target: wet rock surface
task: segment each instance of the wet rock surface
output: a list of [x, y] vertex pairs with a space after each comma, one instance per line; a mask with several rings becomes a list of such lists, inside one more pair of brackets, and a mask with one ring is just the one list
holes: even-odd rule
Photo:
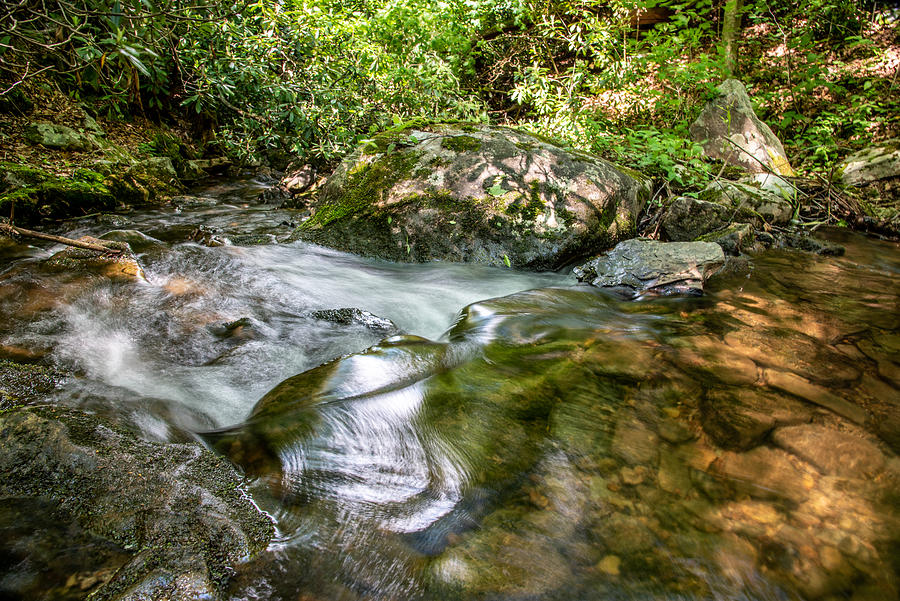
[[75, 247], [69, 247], [55, 254], [43, 263], [43, 267], [48, 270], [79, 272], [91, 272], [111, 279], [134, 280], [141, 280], [145, 279], [144, 271], [128, 244], [124, 242], [98, 239], [90, 236], [82, 236], [79, 241], [108, 248], [113, 252], [107, 253], [102, 253], [98, 251]]
[[300, 225], [292, 237], [367, 256], [405, 262], [433, 260], [471, 262], [537, 270], [552, 269], [611, 246], [634, 233], [636, 220], [649, 196], [647, 179], [593, 156], [564, 149], [534, 136], [507, 128], [478, 125], [437, 125], [386, 132], [348, 158], [326, 182], [312, 218]]
[[[223, 233], [256, 233], [270, 213], [254, 213], [258, 188], [244, 194], [222, 185], [229, 209], [212, 202], [185, 203], [179, 218], [129, 215], [126, 223], [92, 216], [71, 236], [129, 226], [115, 238], [140, 245], [147, 281], [113, 281], [89, 272], [46, 271], [35, 267], [49, 253], [33, 248], [0, 274], [0, 352], [74, 365], [80, 374], [59, 388], [51, 377], [20, 382], [0, 367], [0, 391], [19, 390], [13, 406], [50, 394], [96, 415], [43, 408], [2, 412], [0, 425], [31, 445], [18, 456], [5, 443], [1, 486], [14, 485], [0, 501], [0, 546], [16, 567], [0, 574], [0, 592], [20, 598], [211, 598], [284, 600], [457, 599], [508, 601], [527, 599], [797, 599], [875, 601], [898, 599], [897, 549], [900, 544], [900, 424], [896, 273], [900, 273], [895, 245], [832, 231], [821, 235], [847, 249], [841, 258], [774, 250], [753, 256], [754, 269], [720, 273], [706, 283], [704, 297], [656, 297], [627, 302], [562, 278], [515, 280], [520, 293], [482, 292], [439, 339], [462, 300], [442, 316], [430, 337], [398, 336], [358, 353], [384, 336], [354, 319], [368, 314], [338, 310], [334, 322], [312, 317], [313, 308], [360, 306], [404, 324], [411, 307], [395, 300], [421, 296], [450, 279], [443, 296], [474, 286], [475, 277], [493, 280], [519, 274], [464, 265], [394, 265], [304, 245], [206, 247], [186, 240], [201, 222]], [[277, 520], [280, 539], [245, 563], [231, 561], [252, 544], [241, 542], [228, 493], [193, 473], [206, 456], [190, 433], [242, 421], [254, 399], [263, 398], [248, 420], [204, 436], [254, 477], [248, 484], [255, 502]], [[390, 274], [389, 303], [374, 304], [363, 294]], [[314, 290], [350, 288], [352, 296], [308, 300]], [[231, 405], [236, 390], [248, 397], [240, 408]], [[84, 482], [88, 501], [70, 493]]]
[[400, 329], [391, 321], [368, 312], [357, 308], [341, 308], [339, 309], [330, 309], [313, 311], [308, 314], [312, 317], [321, 320], [341, 325], [358, 325], [377, 332], [382, 333], [386, 336], [392, 336], [400, 333]]
[[[118, 564], [84, 588], [93, 588], [90, 598], [103, 600], [172, 599], [181, 600], [216, 597], [238, 562], [264, 549], [274, 530], [269, 519], [258, 511], [240, 487], [241, 480], [228, 464], [196, 444], [166, 445], [143, 442], [97, 418], [75, 410], [49, 407], [9, 411], [0, 415], [0, 425], [5, 441], [0, 451], [0, 499], [53, 504], [57, 516], [67, 516], [73, 526], [114, 548]], [[56, 526], [65, 529], [67, 521]]]
[[[617, 327], [622, 315], [602, 313], [588, 291], [533, 291], [474, 305], [463, 312], [444, 344], [401, 338], [380, 349], [290, 379], [262, 400], [253, 419], [216, 439], [214, 445], [240, 463], [260, 471], [274, 494], [284, 494], [284, 479], [299, 482], [291, 452], [316, 453], [319, 435], [338, 425], [356, 429], [356, 410], [368, 420], [406, 395], [418, 398], [416, 423], [427, 423], [435, 467], [444, 448], [465, 459], [459, 508], [413, 538], [428, 553], [426, 598], [474, 597], [480, 599], [627, 597], [650, 586], [655, 595], [740, 598], [898, 598], [898, 585], [891, 558], [900, 536], [900, 520], [894, 502], [900, 490], [898, 457], [866, 425], [879, 406], [862, 390], [860, 370], [874, 375], [878, 364], [850, 365], [846, 356], [881, 356], [870, 344], [891, 346], [897, 330], [872, 329], [862, 340], [832, 344], [867, 321], [863, 299], [832, 314], [829, 296], [810, 295], [804, 287], [815, 281], [832, 287], [827, 259], [802, 254], [800, 270], [775, 276], [787, 299], [765, 296], [764, 274], [779, 258], [765, 258], [739, 291], [732, 280], [716, 282], [717, 303], [704, 308], [699, 299], [656, 299], [672, 303], [664, 321], [682, 311], [678, 338], [639, 336]], [[371, 584], [379, 581], [364, 558], [352, 554], [353, 579]], [[342, 482], [349, 474], [338, 469], [304, 472], [322, 483]], [[384, 541], [380, 547], [415, 574], [418, 563]], [[550, 337], [552, 313], [579, 330]], [[332, 514], [322, 500], [304, 506], [313, 521]], [[377, 505], [379, 524], [398, 518], [387, 506]], [[360, 373], [386, 374], [387, 379], [360, 386]], [[499, 383], [486, 389], [449, 385], [485, 380]], [[443, 491], [449, 482], [436, 475], [427, 490]], [[317, 498], [302, 485], [289, 490], [307, 500]], [[403, 472], [402, 461], [381, 468], [393, 474]], [[479, 339], [479, 352], [458, 352]], [[411, 503], [412, 516], [430, 504]], [[347, 466], [355, 465], [357, 453], [348, 450]], [[371, 517], [372, 506], [365, 505], [363, 523]], [[682, 570], [685, 562], [702, 570]], [[478, 338], [488, 331], [499, 338]]]
[[707, 242], [679, 242], [663, 243], [651, 240], [633, 239], [619, 243], [615, 248], [603, 255], [575, 268], [575, 273], [579, 280], [597, 287], [619, 290], [630, 296], [636, 296], [646, 293], [663, 295], [680, 294], [701, 295], [704, 282], [724, 264], [725, 258], [720, 245]]

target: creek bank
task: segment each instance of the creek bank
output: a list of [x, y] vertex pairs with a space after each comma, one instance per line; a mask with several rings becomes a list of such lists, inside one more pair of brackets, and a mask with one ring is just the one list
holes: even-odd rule
[[[58, 528], [77, 528], [117, 551], [118, 563], [101, 567], [100, 576], [89, 584], [91, 599], [102, 601], [133, 601], [162, 598], [185, 601], [201, 598], [216, 599], [238, 563], [263, 550], [274, 533], [271, 521], [258, 510], [241, 487], [241, 479], [228, 463], [197, 444], [162, 444], [143, 441], [96, 416], [61, 407], [16, 408], [0, 414], [0, 428], [5, 442], [0, 449], [0, 502], [52, 505]], [[19, 583], [23, 595], [48, 589], [48, 583], [40, 581], [40, 573], [24, 571]], [[6, 549], [14, 558], [18, 551]]]
[[437, 260], [481, 263], [535, 270], [550, 270], [634, 236], [637, 219], [649, 197], [649, 181], [641, 175], [586, 154], [563, 149], [539, 137], [500, 126], [437, 124], [418, 127], [400, 127], [383, 133], [363, 145], [337, 168], [324, 185], [313, 215], [296, 229], [292, 237], [362, 255], [403, 262], [416, 262]]

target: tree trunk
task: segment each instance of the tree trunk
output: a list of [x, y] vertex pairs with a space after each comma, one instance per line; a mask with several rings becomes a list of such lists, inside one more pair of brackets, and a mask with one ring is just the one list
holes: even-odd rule
[[729, 75], [736, 75], [737, 67], [737, 39], [740, 33], [741, 27], [741, 19], [743, 7], [743, 0], [728, 0], [725, 5], [723, 18], [722, 31], [722, 40], [724, 48], [724, 55], [725, 67]]

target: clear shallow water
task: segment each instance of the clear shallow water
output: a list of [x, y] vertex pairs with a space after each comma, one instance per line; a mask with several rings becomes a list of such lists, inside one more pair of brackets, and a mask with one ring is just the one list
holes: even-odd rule
[[[209, 248], [184, 240], [198, 221], [218, 229], [221, 237], [284, 231], [291, 215], [251, 203], [256, 190], [224, 185], [213, 191], [229, 203], [197, 202], [180, 212], [134, 216], [127, 225], [159, 239], [139, 251], [148, 282], [118, 283], [39, 273], [28, 261], [48, 254], [33, 248], [2, 274], [0, 345], [33, 350], [84, 375], [61, 390], [57, 399], [120, 417], [151, 439], [178, 439], [200, 430], [208, 444], [247, 470], [255, 500], [277, 519], [278, 536], [268, 551], [239, 569], [229, 592], [232, 599], [896, 599], [900, 545], [900, 401], [897, 245], [839, 232], [828, 234], [849, 248], [843, 259], [775, 252], [752, 259], [753, 269], [717, 278], [704, 298], [622, 302], [573, 283], [569, 276], [440, 264], [394, 266], [300, 244]], [[312, 310], [351, 306], [391, 320], [408, 336], [382, 341], [383, 333], [359, 324], [337, 324], [310, 316]], [[86, 222], [72, 232], [100, 234], [110, 227]]]

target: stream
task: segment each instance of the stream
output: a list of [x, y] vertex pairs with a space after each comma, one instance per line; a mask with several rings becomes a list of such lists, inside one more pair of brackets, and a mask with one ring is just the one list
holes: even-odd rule
[[[473, 265], [388, 263], [305, 244], [275, 242], [290, 233], [297, 213], [257, 202], [265, 183], [223, 179], [175, 200], [175, 207], [69, 221], [58, 232], [70, 237], [106, 235], [132, 244], [145, 279], [115, 279], [39, 268], [60, 247], [14, 246], [0, 250], [0, 355], [38, 361], [75, 373], [46, 400], [108, 416], [150, 441], [202, 441], [244, 470], [253, 500], [276, 521], [276, 537], [265, 552], [238, 567], [227, 592], [227, 599], [316, 601], [480, 599], [488, 600], [899, 599], [900, 582], [900, 247], [839, 229], [819, 233], [847, 249], [843, 258], [772, 250], [713, 278], [704, 297], [625, 300], [579, 284], [570, 273], [528, 273]], [[82, 599], [90, 590], [76, 585], [36, 591], [0, 564], [0, 598]], [[87, 553], [79, 570], [97, 569], [105, 559]], [[35, 574], [72, 572], [33, 563]]]

